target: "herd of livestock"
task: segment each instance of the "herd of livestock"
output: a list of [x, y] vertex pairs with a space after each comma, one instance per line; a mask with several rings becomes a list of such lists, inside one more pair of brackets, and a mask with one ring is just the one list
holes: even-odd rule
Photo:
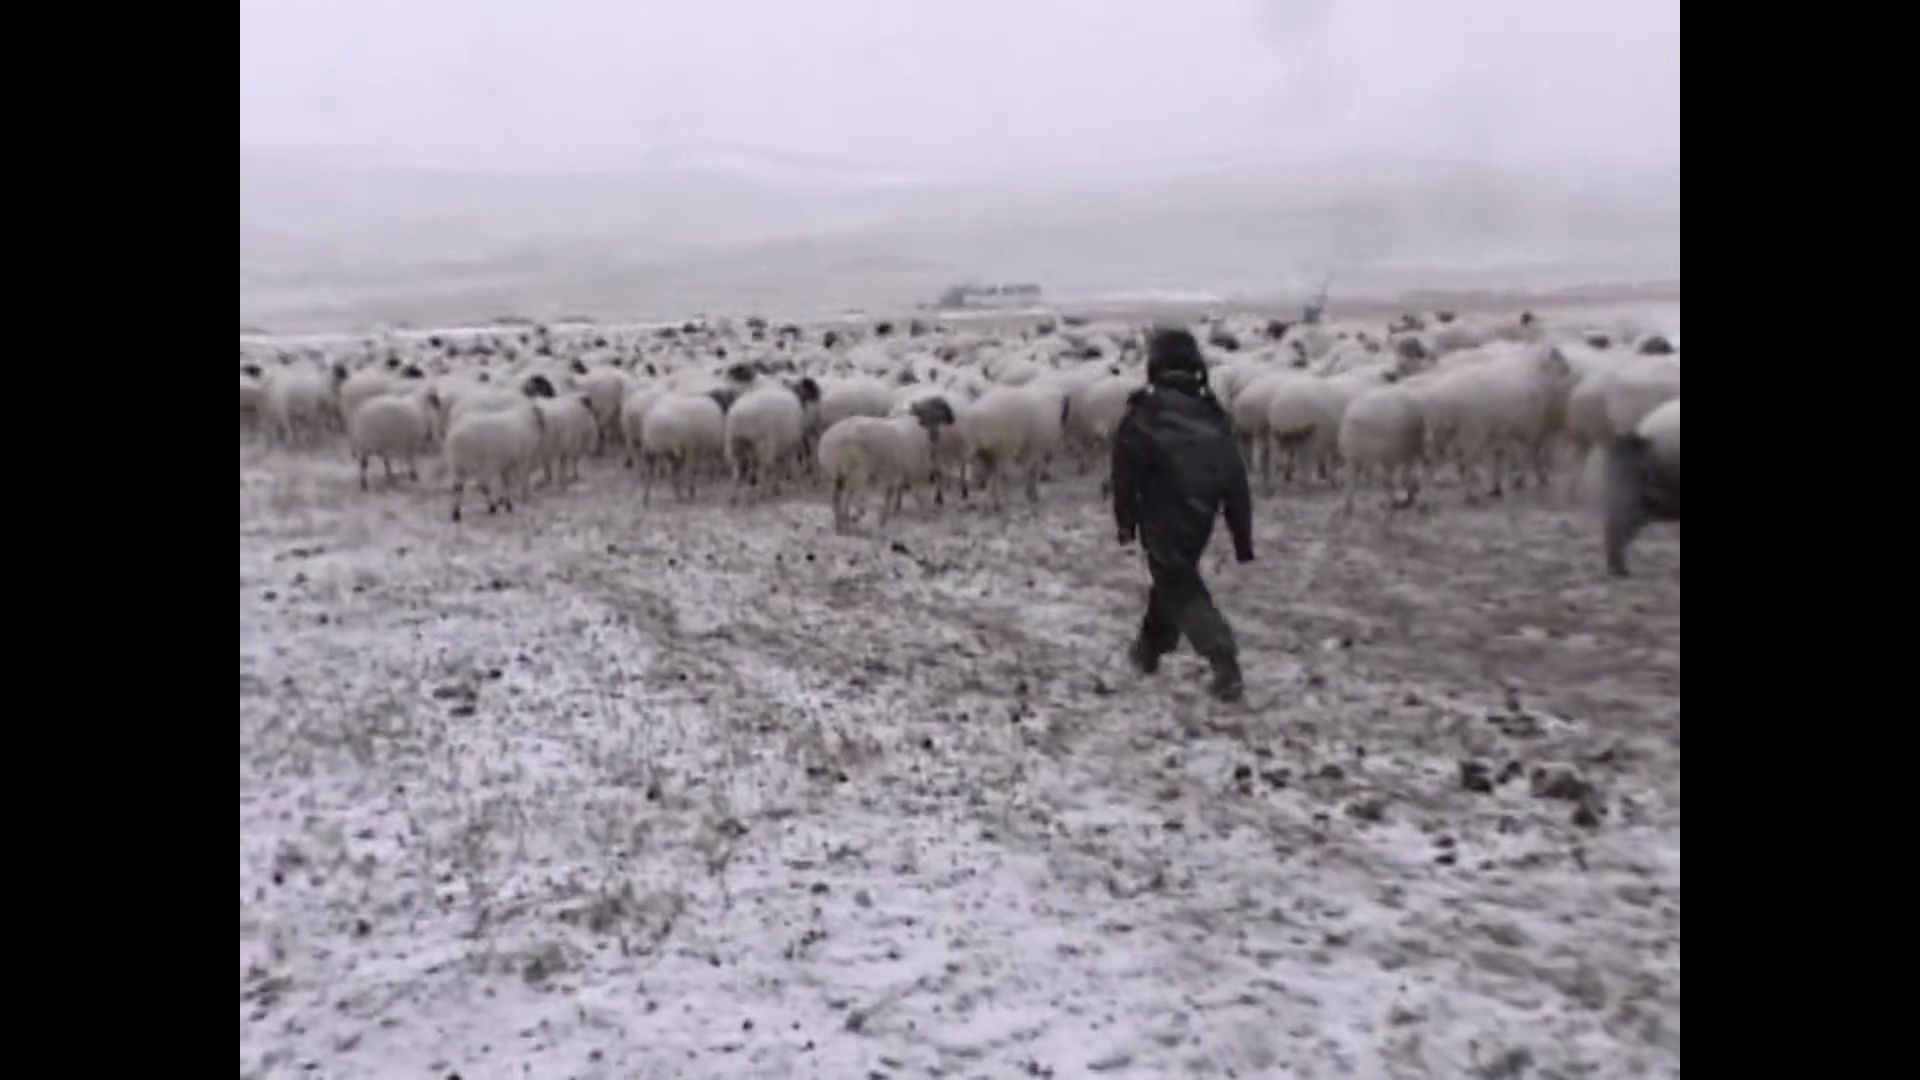
[[[289, 448], [345, 442], [366, 488], [372, 461], [417, 481], [419, 457], [441, 457], [457, 521], [470, 483], [492, 513], [574, 481], [587, 461], [616, 461], [634, 470], [643, 503], [664, 480], [679, 499], [695, 499], [704, 483], [729, 483], [729, 500], [748, 503], [804, 485], [829, 492], [837, 528], [857, 522], [866, 496], [878, 494], [882, 526], [912, 493], [925, 511], [977, 494], [1002, 511], [1013, 483], [1038, 502], [1043, 482], [1062, 469], [1103, 470], [1111, 434], [1145, 381], [1144, 326], [1050, 318], [1014, 331], [908, 321], [821, 330], [751, 318], [656, 327], [534, 326], [387, 335], [317, 343], [242, 341], [241, 430]], [[1351, 513], [1362, 489], [1379, 489], [1395, 507], [1433, 498], [1437, 481], [1451, 481], [1461, 499], [1503, 497], [1530, 487], [1542, 497], [1573, 497], [1599, 474], [1607, 569], [1625, 574], [1624, 548], [1646, 522], [1679, 520], [1679, 355], [1675, 342], [1633, 322], [1551, 324], [1534, 316], [1470, 318], [1429, 311], [1374, 323], [1223, 318], [1195, 327], [1210, 364], [1209, 387], [1229, 416], [1259, 489], [1343, 487], [1340, 514]]]

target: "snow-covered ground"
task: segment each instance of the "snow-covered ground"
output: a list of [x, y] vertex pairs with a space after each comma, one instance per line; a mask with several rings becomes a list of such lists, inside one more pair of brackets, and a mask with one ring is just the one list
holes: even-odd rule
[[729, 508], [718, 490], [642, 509], [631, 473], [601, 462], [572, 491], [538, 493], [515, 514], [449, 523], [444, 492], [416, 484], [359, 493], [343, 451], [270, 452], [243, 442], [240, 457], [240, 1055], [242, 1076], [676, 1077], [1645, 1077], [1679, 1073], [1679, 543], [1673, 526], [1651, 528], [1632, 550], [1635, 579], [1607, 581], [1591, 516], [1533, 498], [1473, 510], [1447, 489], [1429, 513], [1335, 525], [1328, 494], [1257, 499], [1257, 563], [1237, 568], [1217, 538], [1210, 581], [1242, 644], [1250, 697], [1236, 708], [1203, 697], [1203, 662], [1184, 652], [1149, 680], [1127, 670], [1122, 651], [1142, 610], [1146, 577], [1137, 551], [1119, 549], [1090, 479], [1061, 476], [1037, 511], [910, 513], [886, 535], [835, 536], [821, 496]]

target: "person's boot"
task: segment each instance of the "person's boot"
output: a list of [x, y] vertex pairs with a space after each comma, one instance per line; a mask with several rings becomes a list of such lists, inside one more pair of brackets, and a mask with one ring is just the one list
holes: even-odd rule
[[1219, 701], [1226, 703], [1240, 702], [1244, 695], [1244, 686], [1242, 676], [1236, 658], [1230, 657], [1214, 661], [1213, 669], [1213, 678], [1208, 688], [1208, 693]]
[[1144, 639], [1136, 638], [1129, 649], [1129, 660], [1136, 671], [1143, 675], [1152, 675], [1157, 671], [1159, 664], [1159, 656], [1150, 649]]

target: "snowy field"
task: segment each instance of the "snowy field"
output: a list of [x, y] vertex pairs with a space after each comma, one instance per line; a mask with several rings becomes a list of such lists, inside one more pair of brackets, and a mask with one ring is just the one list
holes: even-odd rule
[[1037, 511], [910, 510], [886, 534], [834, 535], [823, 495], [729, 508], [719, 490], [642, 509], [633, 473], [604, 460], [567, 492], [541, 492], [517, 513], [451, 524], [437, 478], [361, 494], [343, 449], [271, 451], [243, 438], [240, 454], [240, 1058], [243, 1077], [1645, 1077], [1679, 1073], [1680, 598], [1678, 529], [1652, 527], [1633, 548], [1634, 579], [1606, 580], [1592, 514], [1535, 492], [1475, 508], [1444, 488], [1426, 513], [1334, 523], [1331, 493], [1256, 497], [1256, 563], [1235, 567], [1223, 536], [1208, 557], [1210, 582], [1243, 647], [1248, 702], [1225, 707], [1203, 696], [1205, 662], [1184, 651], [1146, 680], [1123, 661], [1147, 584], [1138, 549], [1120, 550], [1092, 479], [1061, 474]]

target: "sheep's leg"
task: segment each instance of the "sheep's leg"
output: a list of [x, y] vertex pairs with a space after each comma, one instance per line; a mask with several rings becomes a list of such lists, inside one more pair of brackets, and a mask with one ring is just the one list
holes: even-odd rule
[[369, 489], [367, 474], [372, 455], [359, 455], [359, 487], [363, 492]]
[[848, 526], [858, 523], [863, 515], [864, 505], [873, 477], [870, 472], [862, 472], [857, 482], [849, 480], [846, 500]]
[[641, 479], [643, 491], [643, 507], [649, 505], [654, 483], [654, 473], [651, 455], [643, 455], [641, 462]]
[[1467, 494], [1470, 500], [1474, 497], [1475, 489], [1478, 485], [1478, 475], [1464, 447], [1455, 446], [1450, 453], [1455, 468], [1457, 483]]
[[844, 475], [834, 475], [833, 480], [833, 531], [838, 532], [847, 532], [854, 522], [854, 491]]
[[1535, 477], [1542, 492], [1550, 494], [1550, 489], [1552, 474], [1557, 463], [1556, 447], [1550, 442], [1544, 441], [1535, 445], [1533, 453], [1533, 461]]
[[483, 481], [476, 481], [476, 486], [486, 501], [487, 513], [491, 515], [497, 512], [497, 503], [491, 492], [489, 485]]
[[464, 485], [464, 481], [456, 476], [452, 490], [452, 521], [458, 522], [462, 520], [461, 511], [461, 496]]
[[410, 456], [406, 459], [407, 465], [407, 475], [409, 480], [417, 483], [420, 479], [416, 459]]
[[1390, 488], [1396, 486], [1405, 487], [1405, 501], [1395, 500], [1395, 509], [1411, 509], [1416, 505], [1419, 489], [1419, 483], [1414, 463], [1408, 462], [1388, 468], [1388, 479]]
[[1595, 447], [1576, 444], [1573, 455], [1573, 466], [1570, 472], [1567, 490], [1567, 499], [1570, 504], [1576, 502], [1587, 489], [1588, 476], [1594, 468]]
[[1627, 547], [1647, 522], [1647, 517], [1637, 498], [1611, 493], [1604, 524], [1604, 550], [1607, 572], [1614, 577], [1629, 577], [1624, 555]]
[[396, 480], [391, 459], [383, 454], [381, 458], [383, 464], [384, 478], [390, 485]]
[[1271, 496], [1274, 490], [1273, 469], [1273, 462], [1276, 439], [1271, 431], [1259, 433], [1255, 438], [1258, 447], [1260, 472], [1263, 494]]

